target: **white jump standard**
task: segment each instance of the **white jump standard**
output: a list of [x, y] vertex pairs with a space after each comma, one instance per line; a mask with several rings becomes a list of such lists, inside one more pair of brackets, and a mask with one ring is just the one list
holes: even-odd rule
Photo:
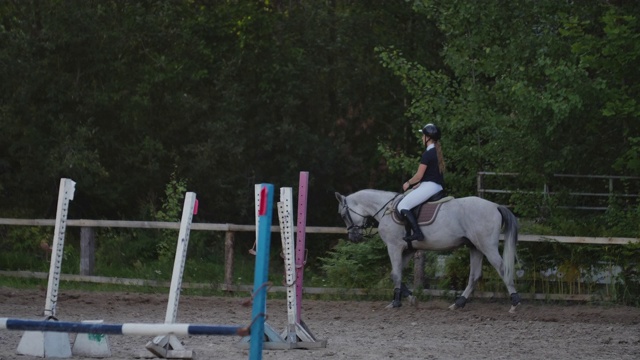
[[[56, 310], [62, 262], [64, 251], [64, 243], [69, 204], [74, 197], [76, 183], [70, 179], [62, 178], [60, 183], [53, 240], [45, 308], [44, 311], [45, 321], [55, 321]], [[50, 333], [38, 331], [27, 331], [23, 335], [17, 349], [17, 354], [41, 357], [56, 357], [60, 358], [71, 357], [72, 353], [68, 334], [56, 333]]]
[[[190, 229], [193, 218], [193, 215], [197, 214], [197, 201], [195, 192], [187, 192], [185, 197], [178, 239], [175, 256], [169, 296], [165, 318], [165, 324], [171, 324], [175, 323], [177, 317], [178, 307], [190, 234]], [[146, 348], [152, 353], [158, 357], [163, 358], [180, 358], [189, 359], [193, 358], [193, 351], [186, 349], [178, 338], [173, 334], [158, 336], [147, 343]]]

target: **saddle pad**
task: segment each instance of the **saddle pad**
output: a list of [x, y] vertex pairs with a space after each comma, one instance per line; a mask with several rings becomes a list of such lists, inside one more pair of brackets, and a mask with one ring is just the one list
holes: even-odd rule
[[416, 218], [419, 225], [428, 225], [432, 223], [435, 219], [439, 209], [442, 203], [427, 203], [422, 205], [419, 209], [419, 213]]
[[[444, 198], [437, 201], [433, 202], [424, 203], [413, 210], [415, 215], [417, 210], [419, 212], [416, 216], [419, 225], [429, 225], [434, 222], [441, 205], [446, 202], [452, 200], [453, 198], [452, 196], [448, 196]], [[399, 224], [404, 224], [404, 220], [400, 216], [397, 211], [393, 211], [392, 217], [395, 222]]]

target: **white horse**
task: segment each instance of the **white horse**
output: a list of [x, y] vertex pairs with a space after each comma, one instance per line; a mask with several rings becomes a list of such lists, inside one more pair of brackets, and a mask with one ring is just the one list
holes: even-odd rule
[[[421, 241], [406, 242], [403, 238], [405, 234], [405, 226], [392, 219], [393, 206], [402, 195], [394, 192], [366, 189], [347, 196], [335, 193], [336, 197], [339, 202], [339, 213], [347, 226], [348, 236], [351, 241], [358, 242], [363, 239], [363, 230], [374, 227], [372, 219], [377, 222], [379, 235], [386, 244], [392, 267], [391, 276], [394, 286], [394, 298], [389, 307], [401, 307], [401, 298], [412, 294], [402, 281], [402, 271], [406, 266], [416, 250], [450, 250], [465, 245], [470, 248], [470, 271], [468, 284], [463, 293], [449, 308], [453, 310], [464, 307], [482, 273], [483, 254], [496, 270], [504, 282], [511, 297], [512, 306], [509, 312], [514, 312], [521, 299], [515, 288], [513, 279], [518, 231], [517, 219], [511, 211], [507, 208], [478, 197], [468, 197], [450, 200], [442, 204], [434, 222], [427, 226], [420, 226], [425, 238]], [[504, 226], [505, 236], [503, 256], [499, 252], [499, 237]]]

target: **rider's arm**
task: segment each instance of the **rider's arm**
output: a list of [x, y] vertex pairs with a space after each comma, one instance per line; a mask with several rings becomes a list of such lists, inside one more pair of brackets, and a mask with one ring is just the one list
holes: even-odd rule
[[420, 183], [421, 179], [422, 179], [427, 168], [427, 165], [421, 163], [418, 167], [418, 168], [416, 172], [408, 181], [403, 184], [403, 190], [407, 191], [406, 190]]

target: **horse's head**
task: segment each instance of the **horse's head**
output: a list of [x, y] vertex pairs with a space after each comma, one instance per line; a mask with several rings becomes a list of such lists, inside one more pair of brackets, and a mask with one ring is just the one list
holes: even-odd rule
[[[336, 192], [335, 195], [339, 203], [338, 212], [345, 223], [347, 227], [348, 235], [349, 240], [353, 242], [361, 242], [366, 237], [370, 236], [370, 233], [365, 234], [366, 231], [371, 229], [377, 225], [374, 217], [366, 214], [363, 208], [355, 202], [349, 203], [348, 198]], [[353, 217], [354, 217], [358, 220], [354, 222]]]

